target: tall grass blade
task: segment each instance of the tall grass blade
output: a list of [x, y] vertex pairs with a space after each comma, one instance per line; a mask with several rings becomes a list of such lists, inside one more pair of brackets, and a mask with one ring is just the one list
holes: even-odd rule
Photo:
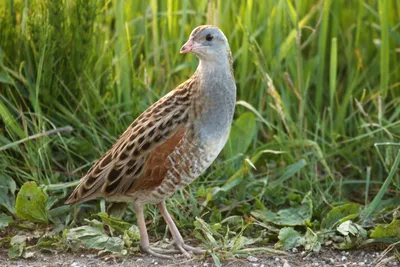
[[394, 176], [395, 176], [399, 169], [400, 159], [400, 148], [397, 153], [397, 155], [390, 171], [389, 174], [384, 183], [381, 187], [378, 193], [373, 200], [363, 211], [361, 215], [361, 219], [365, 220], [369, 219], [380, 203], [383, 197], [386, 193], [392, 181]]

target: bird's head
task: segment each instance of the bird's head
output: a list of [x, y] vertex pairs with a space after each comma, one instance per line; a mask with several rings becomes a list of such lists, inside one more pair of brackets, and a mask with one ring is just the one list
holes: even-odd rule
[[230, 53], [230, 49], [228, 41], [226, 37], [223, 33], [218, 27], [209, 25], [204, 25], [198, 27], [193, 30], [190, 36], [188, 41], [184, 44], [180, 50], [181, 54], [192, 52], [201, 60], [215, 59], [222, 56], [228, 56]]

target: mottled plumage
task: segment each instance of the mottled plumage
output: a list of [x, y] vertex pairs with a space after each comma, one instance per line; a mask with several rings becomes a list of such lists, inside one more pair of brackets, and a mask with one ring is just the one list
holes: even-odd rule
[[181, 53], [194, 52], [200, 60], [199, 66], [191, 78], [173, 90], [151, 106], [137, 118], [119, 138], [112, 148], [99, 159], [82, 179], [69, 198], [66, 203], [71, 204], [99, 197], [104, 197], [112, 201], [134, 202], [141, 236], [141, 246], [144, 251], [158, 256], [162, 253], [172, 252], [150, 247], [143, 215], [143, 205], [149, 203], [157, 204], [169, 227], [175, 241], [175, 246], [183, 253], [188, 256], [187, 249], [196, 252], [203, 252], [185, 244], [165, 206], [165, 199], [181, 188], [189, 184], [208, 168], [221, 151], [228, 137], [233, 115], [236, 98], [236, 88], [232, 68], [232, 59], [227, 39], [217, 27], [207, 25], [200, 26], [193, 30], [188, 41], [181, 49]]

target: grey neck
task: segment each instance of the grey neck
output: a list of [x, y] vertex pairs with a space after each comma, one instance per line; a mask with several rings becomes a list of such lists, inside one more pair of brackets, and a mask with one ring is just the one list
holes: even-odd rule
[[231, 54], [228, 50], [225, 55], [221, 53], [222, 54], [211, 55], [206, 58], [201, 58], [196, 72], [199, 76], [200, 82], [200, 88], [204, 96], [213, 98], [219, 95], [223, 98], [225, 96], [232, 95], [236, 96], [236, 89], [234, 77], [232, 69], [232, 61]]
[[[228, 53], [226, 57], [219, 56], [213, 60], [200, 60], [197, 72], [200, 82], [198, 98], [199, 102], [207, 102], [207, 109], [200, 113], [198, 120], [200, 122], [199, 127], [200, 138], [206, 143], [211, 142], [217, 142], [219, 145], [224, 144], [229, 134], [229, 131], [234, 111], [236, 99], [236, 87], [234, 77], [231, 68], [231, 61]], [[222, 149], [221, 145], [218, 149]]]
[[200, 78], [206, 78], [210, 77], [212, 79], [234, 79], [232, 71], [232, 63], [230, 58], [230, 54], [229, 52], [226, 56], [222, 55], [219, 55], [213, 58], [209, 58], [201, 59], [200, 60], [197, 70], [201, 75], [202, 77]]

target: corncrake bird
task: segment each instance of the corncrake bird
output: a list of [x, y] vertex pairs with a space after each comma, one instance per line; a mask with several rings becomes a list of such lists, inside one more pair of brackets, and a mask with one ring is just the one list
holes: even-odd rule
[[[222, 150], [228, 138], [233, 117], [236, 99], [236, 88], [232, 66], [232, 58], [228, 40], [220, 29], [214, 26], [204, 25], [194, 29], [186, 43], [182, 46], [180, 53], [194, 53], [199, 59], [199, 64], [193, 76], [152, 105], [137, 118], [119, 138], [116, 142], [92, 167], [80, 182], [66, 202], [68, 204], [77, 203], [98, 197], [103, 197], [111, 201], [124, 202], [133, 202], [140, 233], [140, 246], [143, 251], [155, 256], [166, 257], [167, 253], [180, 252], [190, 258], [188, 251], [202, 254], [204, 250], [192, 247], [185, 243], [172, 218], [166, 208], [165, 199], [172, 196], [175, 192], [189, 184], [208, 168]], [[150, 246], [144, 215], [144, 204], [155, 203], [168, 226], [174, 240], [173, 244], [178, 250], [165, 249]]]

